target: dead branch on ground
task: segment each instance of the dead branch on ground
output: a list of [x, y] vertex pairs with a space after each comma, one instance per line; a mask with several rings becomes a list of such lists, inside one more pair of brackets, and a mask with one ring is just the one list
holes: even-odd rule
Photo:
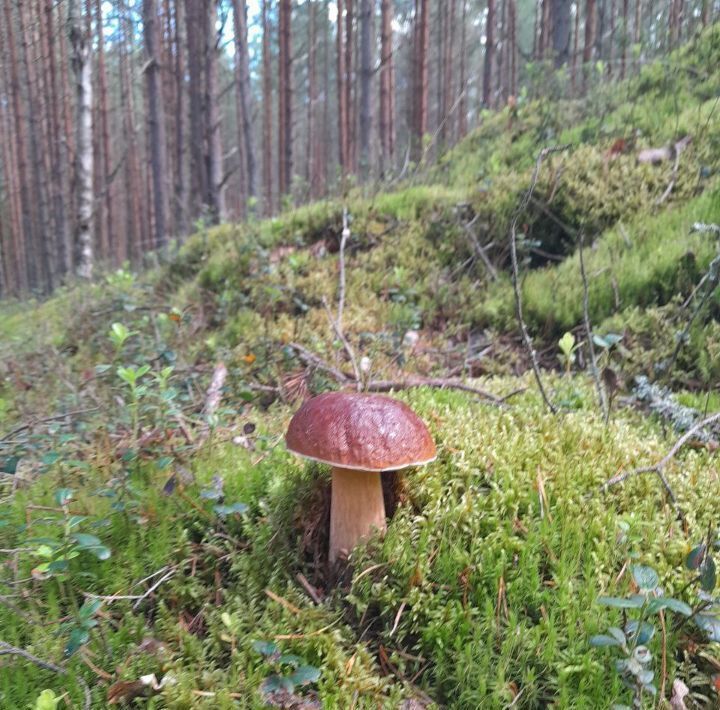
[[607, 481], [601, 487], [601, 493], [614, 486], [623, 482], [629, 478], [638, 475], [649, 473], [654, 473], [660, 480], [676, 512], [684, 523], [686, 518], [678, 503], [677, 498], [665, 475], [665, 469], [670, 461], [675, 457], [680, 450], [702, 430], [720, 420], [720, 411], [699, 421], [680, 437], [666, 455], [654, 465], [638, 468], [618, 474]]

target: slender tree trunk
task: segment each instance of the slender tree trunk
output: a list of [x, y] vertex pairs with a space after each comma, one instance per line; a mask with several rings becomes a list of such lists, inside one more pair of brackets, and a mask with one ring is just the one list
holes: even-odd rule
[[63, 185], [63, 175], [68, 174], [68, 161], [66, 140], [61, 119], [61, 101], [57, 67], [56, 46], [56, 29], [54, 21], [54, 0], [45, 0], [44, 8], [50, 78], [50, 98], [51, 110], [50, 114], [52, 151], [53, 155], [52, 164], [53, 209], [55, 217], [58, 263], [58, 270], [61, 275], [72, 271], [72, 246], [66, 208], [66, 192]]
[[517, 7], [516, 0], [509, 0], [510, 20], [510, 49], [511, 55], [510, 82], [510, 92], [513, 97], [517, 97], [517, 76], [518, 78], [517, 65], [518, 50], [517, 39]]
[[42, 113], [37, 90], [36, 63], [35, 58], [30, 56], [31, 31], [28, 5], [21, 2], [18, 6], [19, 33], [22, 63], [25, 77], [27, 120], [30, 138], [29, 142], [30, 172], [35, 218], [34, 246], [33, 251], [37, 258], [38, 286], [44, 291], [50, 290], [54, 287], [52, 268], [53, 256], [51, 248], [55, 241], [50, 237], [51, 233], [47, 207], [47, 186], [45, 178], [47, 174], [44, 152], [41, 148], [43, 143]]
[[339, 161], [343, 178], [347, 175], [349, 168], [347, 151], [348, 147], [347, 124], [347, 116], [348, 108], [345, 88], [346, 76], [346, 58], [344, 46], [343, 13], [343, 0], [337, 0], [337, 24], [336, 31], [337, 63], [336, 72], [337, 82], [338, 118]]
[[121, 101], [123, 108], [123, 139], [126, 155], [125, 178], [125, 191], [126, 203], [125, 207], [126, 223], [125, 234], [121, 244], [118, 239], [117, 252], [118, 262], [129, 260], [139, 264], [143, 249], [143, 238], [141, 192], [141, 175], [135, 118], [132, 77], [129, 65], [128, 46], [132, 41], [133, 29], [123, 3], [118, 3], [122, 9], [122, 36], [119, 48], [120, 63]]
[[318, 173], [319, 167], [319, 152], [316, 134], [316, 110], [318, 98], [317, 83], [317, 3], [311, 0], [309, 4], [308, 41], [308, 93], [307, 108], [306, 181], [310, 199], [315, 199], [318, 195], [319, 177]]
[[552, 24], [552, 40], [554, 63], [556, 68], [560, 68], [568, 63], [570, 47], [571, 5], [570, 0], [552, 0], [551, 4]]
[[608, 65], [607, 63], [608, 78], [612, 78], [614, 72], [616, 32], [616, 0], [611, 0], [609, 20], [610, 30], [608, 41]]
[[98, 209], [98, 217], [95, 221], [99, 238], [100, 252], [103, 258], [109, 258], [111, 253], [111, 246], [114, 242], [113, 196], [110, 181], [112, 166], [108, 112], [108, 94], [105, 52], [104, 28], [101, 0], [95, 0], [94, 4], [97, 38], [97, 84], [99, 104], [97, 114], [100, 126], [100, 140], [101, 150], [97, 152], [96, 168], [98, 172], [99, 180], [97, 184], [101, 195], [105, 221], [103, 221], [102, 210]]
[[393, 62], [393, 31], [392, 27], [393, 11], [393, 5], [392, 0], [381, 0], [381, 51], [380, 74], [380, 133], [381, 151], [380, 168], [381, 176], [385, 177], [392, 167], [393, 163], [392, 116], [392, 79], [391, 81]]
[[257, 194], [256, 175], [256, 159], [252, 125], [252, 91], [250, 79], [247, 16], [247, 5], [246, 0], [233, 0], [235, 26], [235, 59], [237, 67], [237, 91], [241, 113], [238, 117], [239, 129], [238, 143], [244, 147], [246, 183], [247, 192], [248, 196], [253, 197]]
[[76, 0], [68, 0], [68, 31], [71, 50], [71, 62], [75, 79], [76, 103], [76, 148], [74, 177], [76, 189], [76, 218], [74, 242], [76, 257], [76, 273], [80, 278], [91, 279], [93, 270], [93, 197], [92, 106], [92, 85], [91, 40]]
[[[207, 11], [203, 9], [202, 4], [194, 0], [177, 0], [184, 2], [187, 46], [187, 57], [189, 84], [189, 131], [190, 153], [190, 175], [191, 179], [189, 200], [191, 218], [197, 217], [206, 201], [209, 190], [207, 168], [205, 159], [206, 147], [206, 139], [204, 123], [205, 71], [205, 61], [207, 34], [204, 30], [207, 20]], [[214, 4], [214, 0], [210, 0], [210, 4]]]
[[330, 113], [330, 46], [331, 42], [330, 31], [330, 1], [326, 0], [324, 4], [323, 23], [323, 90], [322, 133], [323, 139], [318, 141], [319, 157], [318, 164], [320, 171], [319, 194], [326, 194], [328, 190], [328, 180], [330, 155], [329, 140], [331, 130]]
[[167, 182], [168, 174], [166, 132], [164, 99], [161, 82], [159, 53], [161, 48], [158, 27], [159, 20], [155, 0], [143, 0], [143, 25], [146, 61], [145, 75], [147, 84], [148, 106], [148, 122], [150, 145], [150, 159], [152, 175], [152, 188], [154, 215], [154, 246], [160, 250], [164, 250], [167, 244], [167, 226], [166, 221], [168, 210]]
[[629, 29], [628, 25], [629, 5], [629, 0], [622, 0], [622, 24], [621, 47], [621, 55], [620, 78], [622, 80], [624, 79], [626, 74], [627, 52], [629, 41]]
[[351, 173], [355, 171], [355, 122], [356, 114], [354, 110], [353, 93], [354, 80], [353, 76], [354, 22], [354, 0], [345, 0], [346, 9], [345, 22], [345, 79], [344, 84], [346, 113], [345, 111], [346, 125], [345, 133], [347, 142], [346, 155], [348, 169]]
[[371, 97], [371, 87], [374, 65], [372, 48], [374, 43], [373, 32], [374, 0], [361, 0], [360, 20], [361, 26], [361, 82], [360, 115], [360, 169], [361, 175], [365, 180], [369, 176], [371, 163], [372, 102]]
[[283, 196], [290, 192], [293, 168], [292, 123], [292, 67], [291, 44], [291, 15], [292, 11], [291, 0], [279, 0], [279, 67], [278, 126], [279, 138], [278, 142], [279, 192]]
[[[22, 192], [24, 188], [18, 169], [18, 162], [16, 152], [18, 148], [18, 130], [13, 124], [13, 118], [10, 106], [14, 89], [10, 74], [9, 66], [12, 61], [12, 56], [8, 57], [5, 37], [1, 27], [0, 29], [0, 64], [3, 70], [2, 76], [4, 92], [12, 97], [10, 102], [0, 102], [0, 125], [7, 140], [0, 141], [3, 150], [2, 155], [11, 219], [11, 235], [13, 262], [12, 269], [14, 273], [15, 292], [23, 292], [28, 289], [27, 268], [25, 257], [25, 243], [23, 239], [23, 219]], [[8, 22], [6, 31], [10, 33], [10, 26]], [[10, 140], [13, 135], [16, 141]]]
[[457, 122], [457, 132], [458, 140], [463, 138], [467, 134], [468, 126], [468, 108], [467, 93], [468, 89], [466, 72], [467, 34], [467, 8], [468, 0], [461, 0], [462, 4], [461, 36], [460, 40], [459, 85], [458, 117]]
[[637, 48], [635, 67], [636, 71], [638, 71], [641, 65], [642, 56], [641, 45], [641, 39], [642, 5], [642, 0], [635, 0], [635, 11], [633, 31], [633, 43]]
[[175, 81], [176, 110], [175, 115], [175, 165], [176, 169], [174, 190], [175, 194], [175, 203], [171, 211], [176, 215], [175, 222], [175, 229], [178, 234], [183, 235], [187, 232], [187, 212], [186, 195], [187, 191], [184, 148], [185, 142], [185, 74], [186, 70], [185, 51], [185, 46], [182, 35], [182, 29], [185, 24], [185, 7], [184, 0], [176, 0], [173, 4], [175, 13], [174, 18]]
[[593, 57], [593, 50], [595, 43], [594, 31], [595, 27], [595, 0], [586, 0], [585, 34], [582, 63], [583, 94], [587, 89], [587, 82], [591, 69], [591, 64]]
[[450, 138], [452, 122], [451, 124], [454, 96], [454, 80], [455, 33], [456, 17], [456, 0], [449, 0], [447, 7], [447, 21], [444, 46], [443, 73], [442, 121], [441, 136], [443, 144], [447, 145]]
[[269, 20], [270, 0], [263, 0], [262, 9], [263, 43], [262, 47], [263, 71], [263, 174], [265, 209], [266, 216], [273, 213], [273, 189], [272, 156], [272, 66], [270, 46], [270, 25]]
[[573, 35], [573, 47], [571, 65], [571, 91], [573, 95], [575, 95], [577, 82], [577, 67], [579, 50], [580, 14], [579, 2], [576, 6]]
[[417, 34], [416, 45], [417, 49], [416, 60], [416, 86], [415, 101], [416, 107], [414, 112], [415, 120], [415, 130], [413, 154], [415, 160], [420, 161], [423, 156], [423, 140], [427, 129], [428, 107], [428, 47], [429, 41], [428, 0], [416, 0], [415, 30]]
[[[486, 37], [483, 76], [483, 89], [482, 96], [483, 106], [488, 109], [491, 106], [492, 94], [492, 80], [494, 64], [494, 48], [495, 10], [495, 0], [488, 0], [488, 4], [485, 35]], [[549, 0], [542, 0], [546, 2]]]
[[204, 19], [205, 75], [205, 95], [204, 100], [207, 155], [206, 157], [208, 184], [207, 202], [212, 223], [217, 223], [224, 220], [226, 215], [222, 149], [221, 119], [218, 102], [218, 38], [216, 29], [217, 15], [216, 0], [208, 0]]

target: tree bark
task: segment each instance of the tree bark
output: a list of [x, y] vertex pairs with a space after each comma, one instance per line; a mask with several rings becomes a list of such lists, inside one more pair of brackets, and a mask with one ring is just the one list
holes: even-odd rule
[[595, 0], [586, 0], [585, 33], [582, 63], [583, 94], [587, 89], [587, 82], [591, 69], [591, 64], [593, 57], [593, 50], [595, 43], [594, 31], [595, 27]]
[[492, 82], [494, 62], [494, 40], [495, 18], [495, 0], [488, 0], [488, 4], [485, 35], [485, 52], [483, 74], [483, 81], [482, 100], [484, 108], [490, 108], [492, 97]]
[[380, 72], [380, 142], [381, 146], [380, 157], [380, 174], [384, 178], [392, 167], [394, 158], [393, 122], [392, 109], [392, 85], [393, 49], [393, 31], [392, 27], [393, 11], [393, 5], [392, 0], [381, 0], [381, 49]]
[[207, 203], [211, 223], [216, 224], [224, 220], [226, 215], [222, 147], [221, 118], [218, 102], [218, 38], [216, 29], [217, 13], [216, 0], [208, 0], [204, 19], [205, 76], [204, 95], [206, 146], [207, 150], [206, 157], [208, 186]]
[[374, 43], [373, 32], [374, 0], [361, 0], [360, 20], [361, 28], [361, 69], [360, 114], [360, 173], [363, 179], [367, 179], [370, 173], [371, 161], [372, 105], [371, 96], [371, 86], [374, 67], [372, 48]]
[[146, 60], [145, 74], [147, 83], [148, 103], [148, 123], [150, 143], [150, 156], [152, 176], [154, 219], [154, 246], [160, 250], [164, 250], [167, 244], [167, 228], [166, 221], [168, 209], [168, 199], [167, 184], [168, 174], [166, 132], [164, 101], [160, 74], [158, 18], [155, 0], [143, 0], [143, 25]]
[[270, 46], [270, 25], [269, 20], [270, 0], [263, 0], [262, 9], [262, 24], [263, 28], [262, 55], [263, 69], [262, 73], [263, 89], [263, 174], [265, 209], [265, 215], [271, 215], [273, 211], [273, 185], [272, 162], [272, 65]]
[[279, 192], [281, 196], [289, 193], [291, 186], [293, 167], [292, 124], [292, 67], [291, 44], [291, 15], [292, 11], [291, 0], [279, 0], [279, 67], [278, 126], [279, 139], [278, 144], [278, 156]]
[[247, 16], [247, 5], [246, 0], [233, 0], [234, 15], [235, 53], [235, 58], [237, 69], [237, 91], [241, 113], [238, 117], [239, 131], [238, 141], [244, 150], [246, 184], [247, 196], [253, 197], [257, 194], [256, 175], [256, 160], [252, 126], [252, 92], [250, 79]]
[[428, 55], [429, 33], [428, 10], [428, 0], [416, 0], [415, 4], [416, 62], [415, 108], [414, 112], [415, 122], [415, 132], [412, 152], [414, 160], [418, 162], [423, 158], [423, 140], [427, 129], [428, 107]]
[[551, 4], [552, 24], [552, 38], [554, 65], [557, 69], [566, 65], [569, 59], [570, 45], [570, 30], [571, 20], [570, 15], [571, 5], [570, 0], [552, 0]]
[[174, 187], [175, 201], [172, 211], [175, 215], [175, 229], [180, 235], [184, 235], [187, 229], [187, 210], [186, 197], [187, 189], [185, 163], [185, 82], [186, 63], [185, 46], [182, 35], [182, 29], [185, 23], [185, 9], [184, 0], [176, 0], [174, 4], [174, 39], [175, 61], [175, 95], [176, 99], [175, 114], [175, 183]]
[[339, 160], [342, 176], [346, 178], [349, 168], [347, 151], [348, 147], [347, 124], [347, 117], [348, 107], [346, 101], [347, 97], [345, 89], [346, 73], [343, 20], [343, 0], [337, 0], [336, 52], [336, 69], [338, 112], [338, 138]]
[[462, 0], [462, 6], [461, 36], [460, 45], [460, 55], [459, 100], [457, 130], [458, 139], [462, 139], [467, 134], [468, 126], [468, 112], [466, 67], [467, 35], [466, 23], [467, 19], [467, 6], [468, 0]]
[[74, 177], [76, 193], [75, 197], [76, 213], [74, 242], [75, 252], [76, 273], [80, 278], [91, 279], [93, 271], [93, 196], [92, 107], [93, 88], [92, 84], [91, 39], [76, 0], [68, 0], [68, 33], [71, 49], [71, 63], [75, 79], [76, 107], [76, 147]]
[[345, 22], [345, 77], [344, 86], [345, 90], [346, 126], [345, 130], [347, 143], [346, 152], [346, 158], [349, 172], [355, 172], [355, 124], [356, 112], [354, 111], [353, 92], [354, 85], [353, 70], [354, 26], [354, 9], [353, 0], [345, 0], [346, 9]]

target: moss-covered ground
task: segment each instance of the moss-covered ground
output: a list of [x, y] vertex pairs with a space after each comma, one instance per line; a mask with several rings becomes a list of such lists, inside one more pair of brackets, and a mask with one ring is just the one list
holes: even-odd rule
[[[684, 557], [718, 522], [718, 464], [711, 447], [684, 449], [665, 471], [687, 519], [682, 523], [653, 474], [637, 476], [603, 493], [600, 485], [620, 472], [657, 462], [676, 438], [660, 421], [632, 407], [621, 388], [606, 425], [580, 351], [569, 375], [559, 373], [557, 339], [567, 330], [582, 338], [583, 286], [579, 271], [578, 234], [585, 234], [590, 316], [596, 333], [622, 335], [611, 365], [629, 387], [635, 374], [660, 375], [678, 390], [678, 401], [701, 411], [717, 411], [720, 343], [718, 291], [708, 295], [668, 372], [676, 343], [701, 297], [690, 298], [718, 253], [717, 239], [691, 225], [720, 222], [720, 26], [665, 62], [645, 68], [638, 78], [571, 103], [520, 102], [518, 110], [484, 116], [480, 128], [433, 166], [415, 169], [397, 189], [313, 204], [267, 220], [200, 230], [163, 266], [139, 276], [120, 269], [90, 286], [68, 286], [47, 302], [0, 305], [0, 546], [0, 640], [70, 670], [65, 675], [4, 654], [0, 668], [0, 708], [32, 708], [42, 689], [51, 689], [67, 707], [80, 707], [86, 682], [95, 708], [106, 707], [113, 697], [147, 708], [266, 707], [260, 688], [269, 676], [305, 666], [311, 683], [297, 686], [285, 707], [382, 708], [441, 706], [464, 708], [598, 708], [629, 700], [609, 650], [590, 648], [589, 638], [623, 617], [595, 600], [634, 592], [630, 566], [643, 563], [657, 569], [665, 594], [695, 602]], [[438, 461], [403, 477], [386, 537], [357, 549], [339, 579], [324, 565], [328, 472], [288, 455], [281, 437], [303, 396], [339, 386], [329, 374], [302, 361], [297, 344], [349, 374], [350, 364], [327, 319], [338, 298], [338, 252], [343, 205], [350, 213], [344, 329], [358, 356], [368, 357], [373, 379], [450, 375], [509, 399], [500, 407], [467, 392], [424, 387], [396, 392], [426, 420], [439, 447]], [[681, 625], [669, 614], [666, 632], [649, 641], [658, 685], [682, 678], [700, 707], [714, 707], [720, 651], [691, 623]], [[508, 229], [540, 147], [567, 142], [574, 146], [544, 163], [531, 206], [519, 221], [524, 310], [558, 416], [544, 408], [516, 334], [508, 253]], [[636, 150], [665, 145], [689, 134], [694, 139], [678, 159], [655, 166], [636, 164]], [[208, 419], [203, 410], [213, 369], [220, 361], [229, 369], [219, 409]], [[498, 278], [483, 264], [473, 240], [487, 252]], [[151, 673], [163, 684], [154, 689], [138, 681]], [[314, 601], [301, 580], [318, 591]]]

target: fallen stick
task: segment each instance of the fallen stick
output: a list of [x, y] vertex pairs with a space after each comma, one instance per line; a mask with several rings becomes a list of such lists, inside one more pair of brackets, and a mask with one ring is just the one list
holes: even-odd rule
[[428, 378], [420, 376], [411, 375], [399, 380], [372, 380], [367, 383], [366, 387], [367, 391], [376, 392], [386, 392], [392, 390], [406, 389], [425, 386], [442, 389], [454, 389], [468, 392], [479, 396], [495, 404], [500, 405], [504, 403], [503, 399], [491, 393], [484, 390], [467, 384], [461, 381], [441, 378]]
[[85, 700], [84, 706], [86, 710], [90, 710], [92, 706], [92, 699], [89, 687], [87, 683], [82, 677], [75, 673], [70, 674], [69, 670], [48, 661], [43, 660], [23, 649], [11, 645], [4, 641], [0, 641], [0, 655], [12, 655], [21, 657], [29, 661], [42, 669], [50, 671], [60, 675], [69, 675], [79, 683], [83, 689]]
[[698, 422], [679, 438], [667, 454], [662, 459], [652, 466], [643, 467], [617, 474], [603, 484], [600, 489], [602, 493], [613, 486], [623, 482], [631, 477], [647, 473], [655, 473], [660, 480], [668, 496], [680, 518], [685, 522], [685, 516], [678, 503], [674, 492], [664, 474], [664, 470], [668, 464], [687, 443], [702, 429], [720, 420], [720, 411], [705, 418]]

